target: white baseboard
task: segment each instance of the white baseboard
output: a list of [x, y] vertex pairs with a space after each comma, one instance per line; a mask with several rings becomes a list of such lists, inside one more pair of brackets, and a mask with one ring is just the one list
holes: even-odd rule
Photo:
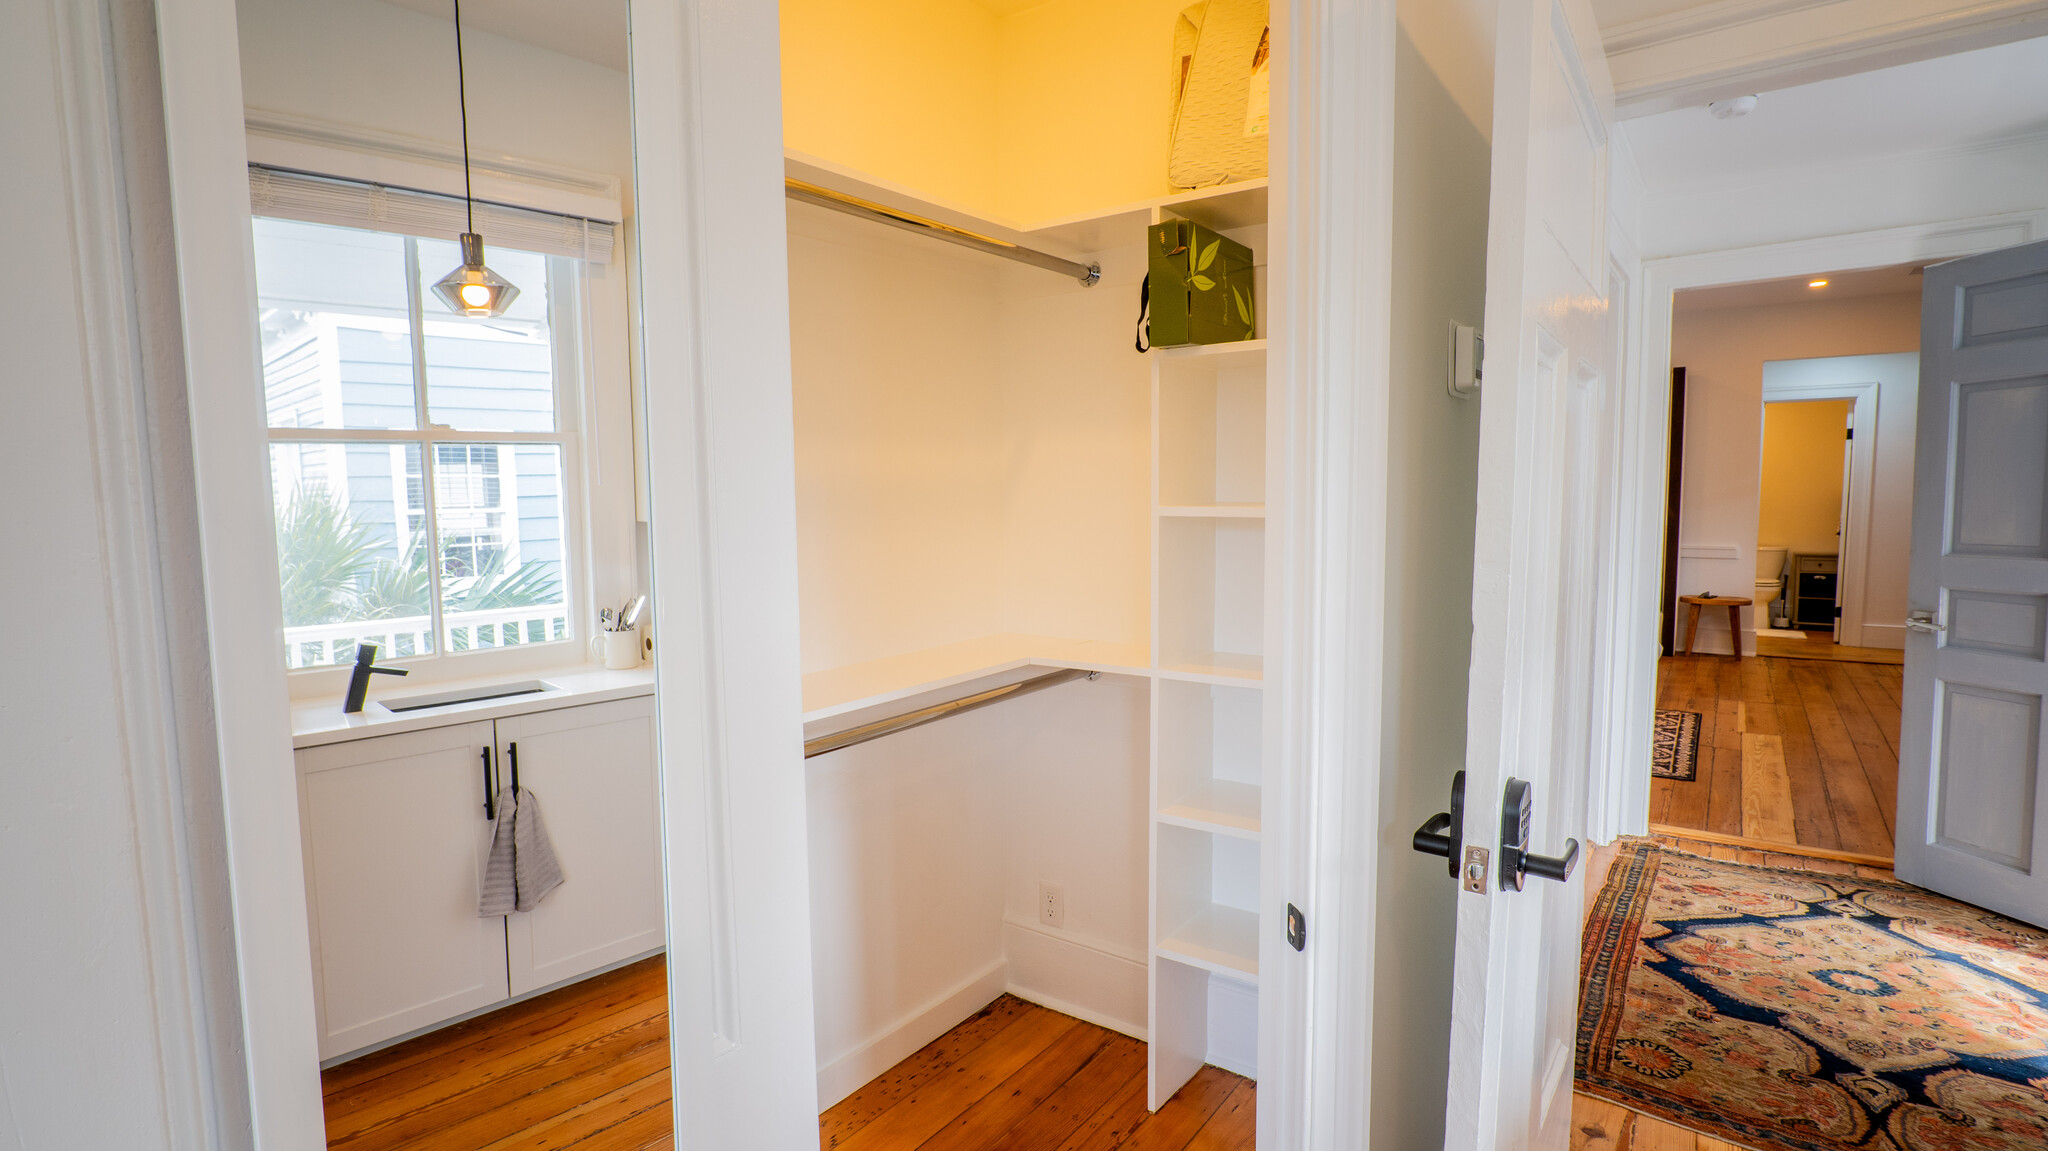
[[829, 1107], [943, 1034], [1006, 991], [1008, 964], [1000, 959], [957, 988], [904, 1017], [874, 1039], [819, 1068], [817, 1075], [820, 1110]]
[[1903, 624], [1875, 624], [1866, 622], [1862, 626], [1863, 633], [1862, 638], [1864, 647], [1904, 650], [1907, 630]]
[[1147, 1038], [1147, 965], [1142, 953], [1104, 941], [1045, 928], [1012, 912], [1004, 920], [1005, 951], [1009, 960], [1008, 991], [1046, 1007], [1142, 1040]]
[[1208, 985], [1208, 1043], [1207, 1062], [1224, 1070], [1257, 1080], [1258, 994], [1255, 985], [1212, 973]]

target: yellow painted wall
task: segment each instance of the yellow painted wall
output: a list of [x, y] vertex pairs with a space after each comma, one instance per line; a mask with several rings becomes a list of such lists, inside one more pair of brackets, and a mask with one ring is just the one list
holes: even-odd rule
[[997, 17], [974, 0], [781, 0], [785, 146], [911, 187], [933, 198], [987, 211], [997, 202]]
[[1845, 450], [1844, 428], [1851, 403], [1847, 400], [1820, 400], [1765, 403], [1758, 537], [1760, 545], [1787, 546], [1795, 553], [1832, 553], [1837, 550]]
[[1166, 176], [1173, 20], [1193, 0], [1048, 0], [1000, 16], [978, 0], [781, 0], [786, 146], [1000, 221], [1034, 224], [1170, 194]]

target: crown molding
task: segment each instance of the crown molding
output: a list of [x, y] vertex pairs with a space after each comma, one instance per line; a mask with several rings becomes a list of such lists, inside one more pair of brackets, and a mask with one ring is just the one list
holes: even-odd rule
[[2048, 34], [2048, 0], [1719, 0], [1686, 11], [1618, 26], [1604, 35], [1620, 118], [1638, 117], [1732, 96], [1769, 91]]

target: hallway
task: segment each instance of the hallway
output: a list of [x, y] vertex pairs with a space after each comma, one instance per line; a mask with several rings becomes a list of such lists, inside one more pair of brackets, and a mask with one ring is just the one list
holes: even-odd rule
[[1890, 865], [1896, 815], [1901, 667], [1877, 664], [1770, 658], [1731, 659], [1724, 656], [1678, 656], [1659, 660], [1657, 708], [1701, 715], [1695, 780], [1653, 779], [1650, 814], [1653, 829], [1764, 841], [1853, 855]]

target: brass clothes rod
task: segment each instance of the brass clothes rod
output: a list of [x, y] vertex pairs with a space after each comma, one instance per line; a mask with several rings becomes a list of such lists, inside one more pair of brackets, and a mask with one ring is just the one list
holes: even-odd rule
[[1064, 274], [1076, 279], [1084, 286], [1092, 286], [1100, 280], [1099, 264], [1085, 265], [883, 205], [831, 189], [792, 178], [785, 178], [786, 197], [829, 209]]
[[901, 715], [852, 728], [805, 742], [805, 759], [810, 758], [893, 734], [1005, 700], [1016, 698], [1081, 678], [1095, 679], [1102, 673], [1083, 669], [1065, 669], [981, 692], [954, 700], [921, 708]]

